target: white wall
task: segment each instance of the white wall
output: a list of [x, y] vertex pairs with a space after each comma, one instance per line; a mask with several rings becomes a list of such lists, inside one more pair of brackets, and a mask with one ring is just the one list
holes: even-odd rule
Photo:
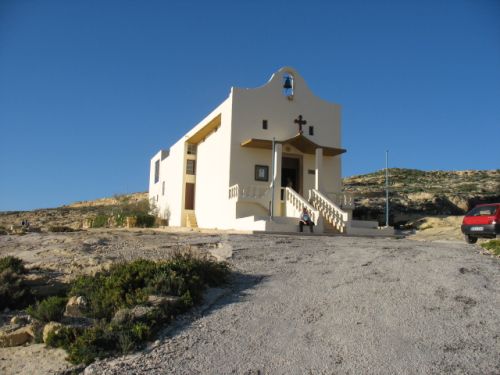
[[[341, 148], [340, 131], [340, 105], [329, 103], [317, 97], [310, 91], [302, 77], [293, 68], [281, 68], [264, 86], [254, 89], [247, 89], [233, 88], [233, 127], [231, 135], [231, 170], [230, 185], [237, 184], [262, 184], [254, 180], [254, 164], [268, 164], [271, 172], [271, 151], [241, 147], [241, 142], [251, 138], [271, 140], [274, 136], [278, 141], [291, 138], [298, 134], [298, 125], [293, 122], [300, 114], [307, 122], [303, 129], [303, 135], [317, 144], [329, 147]], [[322, 182], [324, 191], [339, 191], [341, 186], [340, 161], [340, 156], [330, 157], [324, 156]], [[308, 169], [315, 169], [315, 155], [303, 154], [303, 165], [302, 174], [304, 188], [303, 193], [314, 187], [314, 175], [308, 175]], [[295, 83], [293, 101], [282, 94], [282, 75], [286, 72], [293, 74]], [[268, 120], [268, 130], [262, 129], [262, 120]], [[310, 136], [308, 132], [308, 125], [314, 126], [314, 135]], [[289, 145], [292, 150], [290, 153], [302, 154]], [[287, 145], [283, 144], [283, 152], [287, 153]]]
[[197, 151], [195, 197], [195, 210], [198, 226], [204, 228], [228, 228], [228, 221], [232, 221], [233, 214], [230, 209], [228, 199], [229, 177], [229, 163], [231, 124], [231, 118], [232, 102], [230, 97], [211, 114], [212, 118], [221, 113], [221, 122], [220, 126], [217, 130], [206, 137], [204, 141], [200, 142], [197, 147]]

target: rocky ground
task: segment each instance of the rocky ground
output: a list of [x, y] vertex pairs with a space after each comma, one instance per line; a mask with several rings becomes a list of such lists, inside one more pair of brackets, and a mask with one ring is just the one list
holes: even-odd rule
[[[179, 249], [189, 247], [216, 253], [219, 258], [227, 257], [234, 271], [233, 283], [226, 289], [217, 291], [209, 304], [184, 317], [160, 334], [160, 338], [145, 351], [129, 356], [99, 362], [86, 369], [87, 374], [147, 373], [200, 374], [249, 374], [448, 373], [491, 374], [500, 372], [498, 311], [500, 307], [500, 295], [498, 286], [499, 259], [483, 253], [478, 245], [467, 245], [452, 233], [435, 235], [442, 242], [430, 241], [421, 234], [444, 229], [430, 219], [426, 228], [413, 238], [424, 240], [311, 236], [246, 235], [212, 232], [141, 230], [92, 230], [70, 233], [33, 233], [22, 236], [0, 236], [0, 256], [16, 255], [28, 262], [29, 268], [49, 269], [52, 276], [66, 282], [81, 272], [92, 273], [112, 262], [139, 258], [164, 259]], [[40, 344], [16, 348], [0, 348], [0, 374], [46, 374], [70, 367], [61, 351], [44, 349]]]

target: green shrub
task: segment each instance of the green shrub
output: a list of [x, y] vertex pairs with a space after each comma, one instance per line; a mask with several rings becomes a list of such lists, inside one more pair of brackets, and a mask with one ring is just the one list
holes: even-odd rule
[[67, 226], [52, 226], [48, 228], [49, 233], [50, 232], [73, 232], [76, 230], [72, 228]]
[[495, 255], [498, 256], [500, 256], [500, 240], [496, 239], [482, 243], [481, 245], [482, 247], [491, 252]]
[[59, 329], [53, 331], [49, 333], [47, 337], [45, 342], [48, 346], [56, 348], [67, 348], [76, 341], [77, 337], [82, 334], [83, 330], [84, 329], [73, 327], [64, 326]]
[[153, 227], [155, 226], [156, 218], [155, 216], [147, 214], [140, 214], [136, 215], [137, 220], [136, 225], [138, 227]]
[[85, 329], [75, 340], [75, 341], [65, 348], [68, 353], [68, 360], [73, 363], [82, 363], [88, 365], [98, 358], [104, 358], [116, 350], [116, 335], [111, 331], [109, 327], [98, 325]]
[[7, 308], [15, 309], [24, 307], [31, 301], [32, 297], [30, 290], [24, 283], [21, 277], [15, 272], [10, 267], [0, 272], [0, 310]]
[[109, 217], [105, 215], [98, 215], [92, 219], [92, 228], [99, 228], [106, 227], [108, 224]]
[[62, 319], [68, 299], [65, 297], [52, 296], [40, 302], [37, 302], [35, 306], [28, 307], [27, 311], [29, 315], [38, 320], [43, 322], [58, 321]]
[[5, 271], [3, 270], [9, 269], [18, 274], [24, 274], [26, 271], [22, 260], [16, 257], [10, 256], [6, 256], [8, 257], [0, 258], [0, 272]]
[[23, 281], [22, 276], [26, 271], [22, 260], [16, 257], [10, 256], [0, 258], [0, 309], [9, 308], [22, 308], [28, 304], [31, 300], [32, 296], [30, 291]]
[[[152, 335], [155, 330], [174, 316], [184, 311], [200, 301], [205, 286], [216, 286], [226, 281], [230, 271], [227, 264], [188, 255], [175, 255], [170, 261], [156, 262], [142, 259], [127, 263], [114, 264], [109, 270], [90, 276], [81, 276], [73, 282], [70, 295], [86, 297], [88, 305], [87, 315], [97, 320], [95, 325], [81, 331], [63, 329], [49, 338], [49, 345], [64, 348], [69, 354], [68, 358], [71, 362], [88, 364], [98, 358], [102, 358], [110, 355], [127, 353], [141, 347]], [[112, 320], [118, 310], [145, 304], [149, 295], [179, 296], [180, 300], [175, 306], [169, 305], [153, 309], [138, 321], [131, 318], [120, 320]]]

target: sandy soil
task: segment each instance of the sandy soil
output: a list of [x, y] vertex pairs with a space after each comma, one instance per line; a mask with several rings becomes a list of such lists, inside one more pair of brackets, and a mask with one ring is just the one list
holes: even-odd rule
[[[62, 279], [67, 280], [82, 272], [95, 272], [98, 268], [119, 260], [140, 258], [163, 259], [178, 249], [190, 246], [228, 257], [235, 272], [233, 283], [209, 304], [184, 317], [162, 333], [160, 339], [143, 352], [97, 363], [86, 369], [87, 374], [147, 373], [198, 374], [331, 374], [378, 373], [382, 374], [445, 373], [491, 374], [500, 372], [499, 349], [499, 259], [481, 253], [479, 246], [456, 242], [444, 242], [316, 236], [241, 235], [224, 233], [166, 232], [147, 230], [93, 230], [88, 232], [31, 234], [24, 236], [0, 236], [0, 256], [16, 255], [39, 267], [48, 267]], [[0, 374], [43, 374], [69, 367], [61, 351], [43, 350], [38, 344], [26, 347], [0, 349]]]

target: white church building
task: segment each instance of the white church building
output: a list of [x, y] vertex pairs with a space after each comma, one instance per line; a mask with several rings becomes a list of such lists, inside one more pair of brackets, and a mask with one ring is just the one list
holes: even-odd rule
[[149, 197], [161, 217], [168, 220], [170, 226], [210, 228], [261, 231], [298, 232], [298, 218], [303, 208], [307, 208], [316, 224], [314, 232], [368, 233], [377, 228], [377, 222], [362, 222], [352, 220], [353, 201], [351, 196], [342, 192], [341, 155], [347, 151], [341, 147], [341, 106], [324, 100], [314, 95], [297, 71], [289, 67], [278, 69], [264, 86], [252, 89], [233, 87], [227, 99], [167, 150], [161, 150], [152, 157], [150, 165]]

